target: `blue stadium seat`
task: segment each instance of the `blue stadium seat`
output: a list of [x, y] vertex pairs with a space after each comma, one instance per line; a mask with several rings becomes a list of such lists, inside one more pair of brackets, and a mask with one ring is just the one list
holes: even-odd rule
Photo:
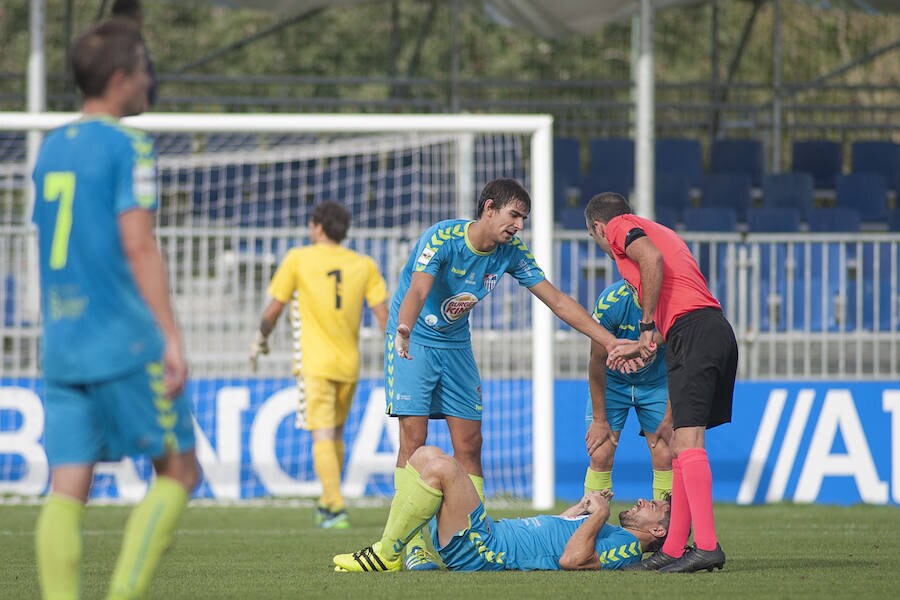
[[660, 173], [656, 175], [654, 188], [655, 202], [655, 207], [658, 214], [661, 209], [667, 209], [678, 213], [691, 206], [690, 187], [689, 179], [685, 176], [680, 174]]
[[692, 187], [700, 187], [703, 180], [703, 172], [702, 149], [699, 141], [692, 139], [673, 138], [669, 139], [657, 139], [655, 145], [655, 161], [657, 174], [675, 174], [687, 177]]
[[750, 176], [752, 185], [757, 188], [761, 185], [764, 169], [763, 147], [760, 141], [753, 139], [718, 139], [713, 142], [711, 150], [711, 160], [710, 173], [743, 173]]
[[784, 173], [764, 175], [762, 189], [763, 207], [776, 208], [794, 208], [800, 212], [801, 218], [805, 220], [807, 212], [812, 208], [814, 197], [814, 182], [812, 176], [807, 173]]
[[685, 209], [682, 213], [682, 221], [687, 231], [728, 232], [735, 232], [737, 223], [737, 214], [734, 208], [728, 207], [692, 207]]
[[628, 199], [631, 193], [632, 186], [632, 182], [628, 180], [627, 176], [615, 173], [603, 173], [593, 172], [582, 177], [579, 186], [581, 197], [580, 207], [584, 207], [594, 195], [604, 192], [615, 192]]
[[728, 207], [734, 209], [740, 222], [746, 219], [746, 212], [751, 203], [751, 179], [747, 174], [709, 174], [704, 179], [702, 189], [701, 206], [709, 208], [714, 207]]
[[833, 207], [835, 208], [815, 208], [808, 210], [807, 217], [808, 228], [810, 232], [855, 232], [860, 230], [860, 219], [859, 212], [852, 208]]
[[629, 187], [634, 183], [634, 162], [635, 150], [634, 141], [629, 138], [592, 138], [589, 144], [590, 155], [589, 168], [589, 174], [605, 174], [616, 177], [628, 183]]
[[747, 212], [747, 228], [749, 232], [795, 232], [799, 231], [801, 219], [799, 210], [792, 208], [765, 207], [761, 208], [750, 208]]
[[677, 228], [680, 212], [667, 207], [656, 207], [654, 221], [673, 230]]
[[842, 148], [840, 142], [827, 140], [809, 140], [805, 141], [795, 141], [792, 146], [792, 173], [809, 173], [813, 178], [815, 187], [819, 189], [833, 189], [835, 185], [835, 177], [842, 172]]
[[837, 176], [835, 199], [835, 207], [852, 208], [857, 210], [862, 221], [873, 222], [884, 222], [888, 216], [887, 195], [887, 185], [883, 175], [872, 173], [850, 173], [852, 174]]
[[888, 230], [891, 231], [900, 231], [900, 208], [895, 208], [889, 212], [887, 220]]
[[562, 213], [559, 217], [558, 221], [562, 228], [569, 230], [582, 231], [586, 230], [586, 224], [584, 210], [583, 206], [567, 206], [562, 209]]
[[579, 148], [579, 141], [575, 138], [554, 137], [553, 144], [554, 186], [554, 206], [559, 211], [569, 203], [568, 188], [579, 185], [581, 176], [581, 164]]
[[853, 143], [851, 147], [852, 164], [851, 173], [873, 173], [882, 175], [889, 186], [895, 186], [900, 175], [900, 144], [890, 141], [858, 141]]

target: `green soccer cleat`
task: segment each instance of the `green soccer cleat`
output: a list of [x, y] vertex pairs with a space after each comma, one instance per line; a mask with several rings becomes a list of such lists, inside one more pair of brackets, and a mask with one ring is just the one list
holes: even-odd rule
[[402, 559], [398, 556], [394, 561], [389, 561], [381, 556], [381, 544], [380, 541], [351, 554], [340, 554], [333, 557], [336, 572], [377, 572], [400, 571], [402, 568]]
[[421, 546], [415, 546], [408, 549], [405, 561], [405, 568], [409, 571], [421, 571], [440, 570], [440, 565], [438, 561], [431, 553]]
[[317, 527], [325, 529], [348, 529], [350, 526], [349, 517], [344, 509], [334, 512], [326, 508], [319, 506], [316, 510], [315, 520]]

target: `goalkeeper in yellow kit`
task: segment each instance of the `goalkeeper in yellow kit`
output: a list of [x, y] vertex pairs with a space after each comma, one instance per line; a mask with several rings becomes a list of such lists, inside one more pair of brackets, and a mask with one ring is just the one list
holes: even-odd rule
[[295, 341], [294, 374], [297, 378], [299, 394], [296, 426], [312, 432], [314, 469], [323, 489], [316, 514], [318, 526], [325, 528], [347, 528], [349, 524], [340, 487], [344, 453], [343, 430], [357, 386], [359, 367], [358, 341], [363, 302], [369, 306], [384, 333], [388, 314], [386, 285], [373, 259], [341, 246], [350, 225], [350, 214], [341, 204], [327, 200], [315, 206], [310, 223], [311, 245], [290, 250], [279, 266], [269, 285], [268, 292], [272, 299], [263, 312], [259, 331], [251, 346], [251, 367], [255, 373], [259, 355], [269, 353], [267, 338], [286, 304], [293, 300], [291, 318]]

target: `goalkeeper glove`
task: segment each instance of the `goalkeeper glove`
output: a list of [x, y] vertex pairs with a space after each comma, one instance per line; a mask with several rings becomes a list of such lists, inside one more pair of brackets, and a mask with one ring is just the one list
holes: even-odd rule
[[269, 352], [269, 348], [267, 338], [262, 332], [258, 332], [251, 344], [250, 355], [250, 361], [251, 371], [255, 373], [257, 371], [258, 361], [259, 354], [267, 355]]

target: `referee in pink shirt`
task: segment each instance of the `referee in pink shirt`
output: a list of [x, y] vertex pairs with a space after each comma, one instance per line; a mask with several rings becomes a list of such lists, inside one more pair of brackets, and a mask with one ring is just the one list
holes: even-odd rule
[[[717, 538], [713, 513], [711, 468], [705, 446], [705, 430], [731, 421], [733, 396], [738, 354], [734, 333], [685, 242], [673, 231], [650, 220], [634, 215], [628, 202], [619, 194], [606, 192], [593, 196], [585, 210], [586, 223], [590, 236], [615, 261], [622, 276], [637, 289], [642, 309], [639, 340], [631, 345], [621, 346], [609, 355], [609, 367], [620, 368], [625, 358], [638, 355], [644, 358], [652, 357], [658, 342], [665, 340], [669, 399], [665, 418], [656, 433], [669, 442], [674, 455], [670, 527], [663, 547], [630, 569], [682, 573], [723, 568], [726, 558]], [[694, 546], [685, 548], [692, 528], [694, 533]]]

